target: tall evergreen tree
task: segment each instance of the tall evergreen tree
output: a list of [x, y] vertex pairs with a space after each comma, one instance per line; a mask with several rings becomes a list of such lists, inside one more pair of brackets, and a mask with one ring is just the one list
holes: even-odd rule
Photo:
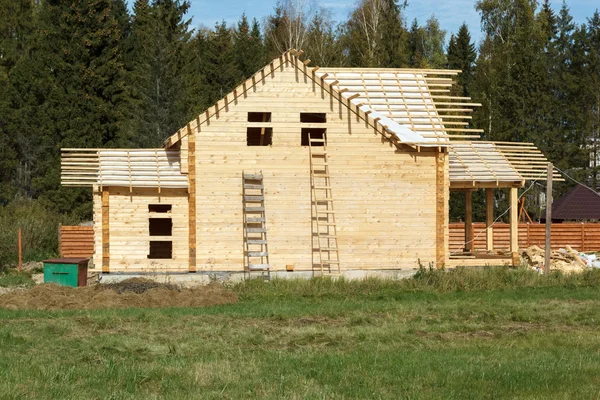
[[228, 93], [241, 81], [242, 73], [237, 67], [234, 47], [232, 33], [224, 21], [215, 25], [215, 30], [209, 34], [205, 56], [207, 69], [205, 73], [207, 83], [206, 88], [209, 104], [213, 104], [218, 100], [222, 98]]
[[86, 191], [68, 190], [60, 186], [60, 160], [59, 148], [64, 147], [91, 147], [120, 146], [125, 144], [122, 122], [124, 118], [123, 109], [127, 95], [127, 84], [124, 69], [123, 44], [129, 28], [128, 14], [124, 0], [82, 0], [70, 2], [47, 0], [41, 4], [39, 16], [39, 34], [38, 45], [33, 57], [33, 63], [38, 69], [29, 75], [37, 90], [39, 106], [36, 110], [27, 110], [32, 116], [29, 130], [35, 134], [36, 145], [32, 153], [35, 158], [32, 169], [31, 193], [33, 197], [41, 196], [52, 209], [63, 212], [81, 208], [78, 212], [87, 214], [91, 212], [90, 202], [81, 201], [90, 196]]
[[256, 19], [253, 20], [252, 27], [249, 24], [246, 15], [243, 14], [237, 26], [234, 36], [234, 49], [236, 57], [237, 68], [241, 73], [242, 78], [248, 78], [262, 68], [267, 61], [265, 49], [260, 32], [260, 27]]
[[459, 87], [459, 93], [463, 96], [470, 96], [470, 90], [474, 75], [474, 70], [476, 55], [475, 45], [471, 41], [471, 36], [467, 26], [464, 22], [460, 27], [457, 36], [452, 35], [449, 43], [447, 59], [448, 68], [453, 69], [458, 69], [462, 71], [457, 78], [457, 83]]
[[412, 23], [409, 35], [408, 47], [410, 56], [409, 63], [410, 67], [415, 68], [426, 68], [426, 33], [423, 27], [419, 26], [417, 19], [415, 18]]
[[133, 56], [131, 60], [131, 80], [136, 89], [132, 103], [130, 124], [131, 140], [135, 145], [143, 147], [153, 147], [160, 146], [163, 140], [182, 126], [190, 117], [190, 84], [195, 83], [194, 76], [195, 71], [192, 67], [192, 52], [190, 46], [191, 33], [189, 29], [190, 20], [184, 18], [190, 6], [188, 0], [156, 0], [151, 3], [146, 0], [137, 0], [134, 7], [135, 15], [132, 24], [132, 42]]

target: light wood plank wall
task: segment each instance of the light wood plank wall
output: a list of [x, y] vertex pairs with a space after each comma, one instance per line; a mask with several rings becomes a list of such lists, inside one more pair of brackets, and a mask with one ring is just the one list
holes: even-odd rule
[[[157, 188], [134, 188], [130, 194], [129, 188], [110, 187], [109, 192], [109, 209], [110, 255], [109, 272], [126, 271], [162, 272], [167, 271], [188, 271], [188, 208], [187, 189], [161, 189], [160, 195]], [[102, 265], [102, 208], [101, 193], [96, 186], [94, 192], [94, 236], [95, 240], [94, 263], [94, 268], [100, 270]], [[148, 259], [149, 247], [149, 240], [173, 240], [173, 259]], [[158, 237], [149, 235], [149, 220], [151, 216], [155, 218], [171, 217], [173, 225], [172, 237]], [[149, 213], [148, 204], [172, 204], [172, 209], [170, 213]]]
[[[197, 267], [199, 271], [242, 271], [244, 263], [242, 211], [242, 171], [264, 173], [266, 215], [271, 267], [275, 270], [285, 270], [286, 265], [294, 265], [296, 270], [311, 270], [311, 197], [308, 148], [300, 146], [302, 127], [327, 127], [328, 155], [336, 216], [342, 269], [392, 269], [417, 267], [419, 259], [423, 264], [436, 263], [436, 217], [436, 148], [400, 152], [372, 128], [300, 72], [289, 66], [282, 71], [277, 68], [274, 78], [268, 77], [251, 90], [246, 99], [241, 95], [216, 117], [211, 117], [208, 124], [202, 124], [196, 137], [197, 213]], [[247, 147], [246, 142], [246, 129], [249, 125], [273, 127], [273, 145], [269, 147]], [[327, 113], [327, 124], [300, 124], [300, 112]], [[271, 123], [247, 123], [247, 112], [272, 112]], [[446, 202], [449, 184], [447, 166], [445, 162]]]

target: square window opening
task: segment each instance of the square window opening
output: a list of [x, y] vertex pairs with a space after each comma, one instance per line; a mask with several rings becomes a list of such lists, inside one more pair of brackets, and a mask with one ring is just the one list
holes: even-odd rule
[[[301, 146], [309, 146], [309, 138], [313, 139], [326, 140], [326, 128], [301, 128]], [[324, 146], [324, 142], [315, 142], [310, 145], [314, 146]]]
[[149, 246], [149, 250], [148, 259], [172, 259], [172, 241], [150, 241]]
[[172, 205], [160, 204], [149, 204], [148, 206], [148, 210], [149, 212], [162, 213], [166, 213], [171, 212], [172, 208]]
[[169, 218], [149, 218], [149, 226], [150, 236], [172, 236], [172, 220]]
[[248, 115], [248, 122], [271, 122], [271, 112], [249, 112]]
[[273, 128], [262, 128], [248, 127], [247, 130], [247, 146], [268, 146], [272, 145], [272, 140]]
[[300, 119], [301, 123], [325, 123], [327, 122], [326, 113], [301, 113], [300, 115]]

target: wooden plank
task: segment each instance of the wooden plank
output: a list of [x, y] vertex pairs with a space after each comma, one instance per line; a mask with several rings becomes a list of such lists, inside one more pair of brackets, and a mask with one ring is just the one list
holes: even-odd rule
[[519, 256], [518, 219], [518, 188], [511, 188], [510, 191], [510, 249], [512, 260], [513, 266], [518, 266], [519, 262]]

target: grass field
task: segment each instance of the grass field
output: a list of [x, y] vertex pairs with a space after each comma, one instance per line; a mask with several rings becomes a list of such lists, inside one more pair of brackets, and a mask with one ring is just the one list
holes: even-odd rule
[[304, 399], [343, 398], [421, 398], [425, 399], [532, 398], [600, 398], [600, 270], [576, 277], [553, 276], [547, 279], [530, 272], [501, 269], [449, 273], [425, 272], [415, 279], [399, 282], [369, 280], [361, 282], [334, 282], [321, 280], [298, 282], [276, 281], [270, 283], [252, 282], [233, 286], [240, 298], [239, 304], [193, 309], [138, 309], [67, 312], [9, 311], [0, 309], [0, 398], [74, 399], [231, 398]]

